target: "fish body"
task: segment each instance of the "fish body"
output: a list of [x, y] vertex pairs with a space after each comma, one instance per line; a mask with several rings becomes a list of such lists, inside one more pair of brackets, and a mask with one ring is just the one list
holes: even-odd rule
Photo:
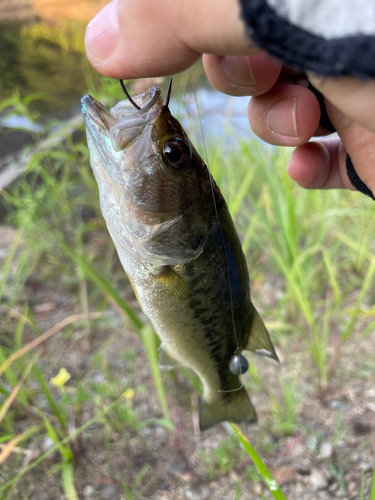
[[91, 165], [99, 187], [101, 209], [122, 264], [131, 282], [143, 311], [148, 315], [161, 341], [159, 362], [162, 368], [170, 369], [180, 365], [188, 367], [197, 373], [203, 383], [203, 399], [200, 411], [200, 427], [203, 431], [221, 421], [244, 422], [256, 422], [256, 413], [238, 376], [228, 369], [232, 356], [246, 349], [277, 358], [266, 329], [251, 301], [248, 271], [240, 242], [226, 203], [203, 161], [193, 146], [179, 122], [173, 117], [161, 97], [159, 87], [151, 87], [147, 92], [133, 99], [142, 108], [136, 112], [128, 101], [122, 101], [108, 112], [104, 106], [88, 95], [82, 99], [82, 110], [86, 125]]

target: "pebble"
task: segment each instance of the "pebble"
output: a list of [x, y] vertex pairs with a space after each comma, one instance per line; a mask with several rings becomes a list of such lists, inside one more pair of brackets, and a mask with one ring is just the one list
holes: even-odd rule
[[192, 474], [188, 472], [185, 472], [181, 471], [176, 473], [176, 477], [181, 480], [185, 482], [191, 482], [192, 480]]
[[353, 494], [357, 493], [359, 488], [358, 489], [358, 485], [353, 481], [348, 484], [347, 489], [348, 493]]
[[375, 412], [375, 404], [370, 402], [367, 402], [366, 404], [367, 408], [374, 412]]
[[230, 470], [229, 477], [230, 481], [235, 484], [236, 483], [240, 481], [240, 478], [238, 474], [233, 470], [231, 472]]
[[332, 500], [331, 494], [330, 496], [327, 492], [323, 491], [319, 493], [319, 500]]
[[328, 408], [335, 409], [340, 408], [338, 407], [343, 407], [342, 403], [340, 401], [336, 400], [332, 400], [327, 403]]
[[311, 471], [309, 478], [309, 482], [311, 486], [311, 488], [315, 491], [322, 489], [326, 487], [328, 483], [326, 478], [324, 474], [319, 470], [315, 468], [314, 467]]
[[316, 451], [318, 446], [318, 439], [316, 435], [311, 434], [306, 438], [305, 442], [306, 446], [313, 451]]
[[257, 483], [253, 486], [253, 490], [254, 494], [259, 495], [261, 494], [262, 490], [262, 485], [261, 483]]
[[95, 490], [94, 486], [90, 485], [86, 485], [83, 490], [83, 495], [86, 499], [87, 498], [94, 496], [95, 492]]
[[46, 493], [40, 493], [38, 497], [36, 498], [39, 500], [48, 500], [49, 498], [48, 494]]
[[56, 308], [56, 304], [52, 302], [47, 302], [45, 303], [44, 303], [34, 306], [34, 312], [38, 314], [39, 313], [49, 312], [50, 311]]
[[181, 471], [181, 466], [179, 464], [174, 462], [174, 463], [171, 464], [168, 470], [169, 473], [174, 475]]
[[373, 466], [370, 462], [364, 461], [363, 461], [360, 466], [361, 469], [367, 471], [368, 471], [372, 470]]
[[370, 389], [366, 390], [363, 394], [364, 398], [375, 398], [375, 389]]
[[114, 484], [106, 486], [105, 486], [102, 491], [102, 498], [108, 500], [113, 498], [117, 495], [118, 491], [118, 486]]
[[93, 375], [90, 380], [96, 383], [102, 383], [105, 379], [104, 375], [101, 373], [97, 373]]
[[298, 442], [293, 446], [293, 447], [290, 453], [290, 456], [294, 458], [298, 458], [305, 454], [305, 448], [302, 443]]
[[209, 498], [209, 493], [207, 488], [203, 487], [200, 492], [188, 490], [186, 493], [186, 498], [190, 500], [205, 500]]
[[328, 491], [332, 493], [337, 492], [335, 491], [339, 489], [339, 486], [337, 482], [332, 483], [329, 487], [328, 490]]
[[55, 443], [54, 443], [53, 439], [47, 436], [43, 439], [42, 448], [44, 452], [48, 451], [49, 449], [53, 447]]
[[161, 427], [156, 427], [155, 431], [155, 436], [165, 441], [168, 439], [169, 435], [167, 430]]
[[305, 490], [305, 486], [301, 483], [297, 483], [295, 487], [295, 492], [298, 493], [303, 493]]
[[319, 453], [322, 458], [330, 458], [333, 452], [333, 447], [331, 443], [327, 441], [323, 441], [320, 446], [320, 448]]

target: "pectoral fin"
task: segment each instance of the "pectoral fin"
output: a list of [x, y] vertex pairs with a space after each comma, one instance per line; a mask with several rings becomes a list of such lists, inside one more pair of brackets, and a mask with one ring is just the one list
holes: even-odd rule
[[263, 355], [271, 358], [279, 362], [278, 358], [268, 332], [261, 318], [254, 307], [254, 312], [251, 325], [249, 337], [247, 342], [243, 349]]
[[170, 370], [179, 366], [181, 366], [180, 363], [171, 356], [162, 345], [159, 348], [159, 357], [158, 361], [159, 363], [160, 369], [166, 371]]
[[228, 404], [214, 405], [210, 405], [203, 400], [200, 408], [199, 421], [200, 430], [203, 431], [221, 422], [226, 421], [239, 424], [244, 423], [251, 424], [257, 421], [256, 413], [247, 393], [245, 389], [241, 388], [238, 392], [233, 392], [231, 400]]

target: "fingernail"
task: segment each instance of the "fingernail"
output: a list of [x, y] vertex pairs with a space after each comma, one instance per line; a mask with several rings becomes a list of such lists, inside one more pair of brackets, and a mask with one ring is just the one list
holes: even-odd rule
[[251, 66], [250, 61], [248, 56], [224, 56], [222, 60], [222, 66], [223, 70], [229, 81], [229, 84], [234, 86], [239, 85], [244, 86], [248, 86], [252, 87], [257, 85], [254, 76]]
[[266, 120], [267, 124], [270, 130], [279, 135], [290, 137], [298, 137], [296, 118], [296, 112], [297, 98], [287, 98], [276, 103], [267, 111]]
[[118, 38], [119, 28], [117, 13], [117, 1], [115, 0], [104, 7], [87, 26], [85, 40], [86, 51], [92, 61], [92, 62], [98, 64], [112, 55], [116, 47]]

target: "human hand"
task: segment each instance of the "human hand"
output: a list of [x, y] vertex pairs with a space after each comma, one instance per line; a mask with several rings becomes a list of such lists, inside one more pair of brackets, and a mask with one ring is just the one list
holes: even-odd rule
[[305, 77], [289, 70], [257, 48], [246, 38], [244, 25], [240, 18], [240, 9], [236, 0], [190, 0], [184, 3], [173, 0], [160, 0], [153, 2], [146, 0], [114, 0], [103, 9], [89, 25], [86, 37], [86, 47], [89, 60], [98, 71], [110, 77], [124, 79], [165, 75], [182, 71], [190, 66], [203, 54], [205, 69], [212, 86], [230, 95], [253, 95], [248, 107], [249, 120], [254, 132], [269, 143], [296, 147], [288, 168], [289, 175], [302, 186], [308, 188], [353, 188], [347, 178], [345, 165], [346, 151], [350, 156], [358, 175], [371, 191], [375, 194], [375, 170], [374, 166], [375, 140], [375, 80], [360, 81], [349, 77], [337, 79], [321, 78], [309, 74], [309, 80], [325, 97], [328, 114], [340, 137], [311, 143], [307, 142], [313, 135], [325, 134], [319, 125], [320, 110], [318, 102], [313, 93], [302, 85], [298, 85]]
[[[237, 96], [252, 95], [248, 108], [249, 122], [254, 132], [265, 141], [275, 145], [296, 146], [288, 167], [289, 176], [303, 187], [313, 189], [345, 188], [354, 189], [349, 180], [346, 171], [346, 157], [348, 153], [362, 182], [375, 194], [375, 84], [374, 80], [362, 81], [351, 78], [329, 79], [309, 75], [309, 80], [325, 97], [325, 102], [328, 115], [337, 132], [340, 137], [308, 142], [311, 137], [325, 135], [329, 133], [319, 125], [320, 115], [320, 106], [315, 96], [307, 87], [308, 83], [306, 75], [300, 74], [282, 66], [262, 52], [255, 56], [230, 56], [222, 57], [205, 55], [203, 59], [206, 72], [211, 84], [220, 91]], [[278, 74], [274, 75], [277, 67]]]

